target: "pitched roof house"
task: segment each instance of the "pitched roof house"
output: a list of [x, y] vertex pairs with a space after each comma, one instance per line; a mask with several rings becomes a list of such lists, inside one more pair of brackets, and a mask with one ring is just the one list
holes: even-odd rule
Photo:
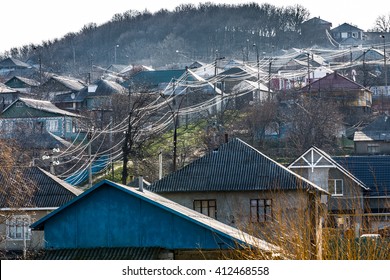
[[81, 120], [81, 116], [58, 108], [50, 102], [46, 101], [24, 98], [19, 98], [7, 107], [0, 116], [0, 127], [3, 133], [3, 137], [12, 138], [17, 131], [21, 129], [28, 129], [32, 130], [37, 129], [43, 130], [44, 128], [55, 135], [67, 139], [74, 139], [78, 133], [79, 125], [77, 122]]
[[[65, 205], [49, 214], [32, 225], [32, 230], [44, 230], [45, 244], [48, 254], [66, 249], [71, 254], [80, 250], [90, 252], [99, 248], [105, 248], [105, 250], [124, 251], [154, 250], [155, 254], [148, 258], [186, 258], [184, 251], [191, 251], [191, 255], [198, 252], [198, 258], [208, 258], [208, 252], [217, 252], [251, 246], [265, 253], [277, 252], [278, 247], [256, 238], [234, 228], [228, 226], [149, 191], [144, 190], [142, 186], [138, 189], [107, 181], [102, 181]], [[130, 253], [126, 257], [134, 260], [138, 257]], [[111, 257], [115, 259], [115, 254]]]
[[354, 149], [356, 154], [361, 155], [384, 154], [390, 154], [390, 118], [386, 115], [380, 115], [371, 123], [366, 126], [361, 130], [355, 131], [353, 139], [354, 143]]
[[149, 190], [159, 194], [196, 211], [203, 213], [224, 223], [242, 229], [255, 228], [260, 236], [272, 239], [271, 235], [267, 236], [266, 231], [278, 224], [285, 224], [287, 219], [286, 215], [296, 216], [300, 210], [306, 209], [307, 220], [317, 219], [320, 214], [317, 210], [321, 194], [328, 194], [323, 189], [312, 183], [281, 165], [254, 148], [239, 139], [235, 138], [224, 144], [210, 153], [196, 160], [179, 170], [170, 174], [146, 187]]
[[331, 29], [330, 32], [331, 35], [334, 40], [339, 43], [339, 46], [343, 47], [347, 47], [355, 45], [358, 45], [362, 43], [364, 33], [363, 30], [357, 27], [347, 23], [343, 23], [335, 28]]
[[312, 147], [306, 151], [292, 163], [287, 167], [324, 189], [328, 191], [331, 195], [327, 201], [328, 217], [326, 223], [328, 227], [334, 227], [343, 229], [347, 229], [351, 228], [355, 230], [356, 236], [360, 236], [361, 231], [364, 227], [362, 217], [365, 209], [362, 197], [369, 188], [361, 181], [336, 161], [329, 155], [317, 147]]
[[50, 212], [67, 203], [81, 193], [80, 190], [70, 185], [47, 172], [37, 167], [26, 167], [21, 170], [23, 179], [29, 188], [33, 189], [32, 195], [26, 199], [23, 205], [19, 205], [16, 209], [8, 203], [9, 189], [17, 187], [14, 181], [9, 173], [9, 178], [0, 176], [0, 187], [5, 191], [0, 192], [0, 213], [7, 219], [0, 224], [0, 235], [5, 238], [0, 244], [0, 250], [10, 253], [11, 251], [34, 250], [39, 249], [43, 247], [43, 235], [36, 232], [32, 233], [29, 227], [32, 223], [38, 220]]
[[316, 96], [327, 99], [326, 98], [334, 100], [340, 103], [345, 106], [353, 108], [359, 108], [365, 110], [371, 109], [372, 101], [372, 92], [368, 89], [348, 78], [343, 76], [335, 71], [331, 74], [329, 74], [307, 85], [299, 91], [309, 96]]
[[19, 76], [14, 76], [4, 83], [11, 88], [13, 88], [21, 92], [28, 93], [33, 93], [34, 91], [40, 84], [39, 82], [33, 79], [31, 79]]

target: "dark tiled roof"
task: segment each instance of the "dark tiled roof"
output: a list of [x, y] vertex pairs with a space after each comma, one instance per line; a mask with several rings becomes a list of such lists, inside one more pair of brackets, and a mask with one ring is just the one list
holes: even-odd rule
[[239, 139], [235, 138], [222, 145], [216, 150], [195, 161], [181, 169], [146, 187], [145, 188], [157, 193], [172, 192], [220, 191], [248, 191], [271, 190], [292, 190], [300, 188], [315, 188], [323, 191], [319, 187], [309, 182], [263, 154]]
[[[59, 207], [68, 202], [74, 198], [78, 195], [82, 193], [82, 191], [72, 186], [61, 180], [49, 173], [37, 167], [30, 167], [22, 169], [23, 179], [27, 182], [34, 185], [36, 189], [30, 201], [29, 205], [23, 206], [29, 208], [31, 207], [36, 208], [55, 208]], [[8, 178], [0, 177], [0, 185], [5, 188], [14, 186], [13, 184], [9, 183], [11, 176]], [[0, 208], [4, 208], [5, 197], [0, 193]]]
[[309, 87], [312, 92], [314, 91], [318, 91], [320, 90], [324, 92], [328, 91], [331, 92], [339, 91], [344, 92], [352, 91], [357, 92], [363, 89], [369, 91], [368, 89], [344, 76], [343, 76], [336, 72], [335, 72], [317, 80], [302, 88], [301, 91], [309, 91]]
[[360, 180], [368, 187], [370, 188], [369, 194], [372, 196], [377, 196], [390, 195], [390, 156], [350, 156], [346, 157], [334, 157], [333, 159], [336, 161]]
[[159, 248], [134, 248], [124, 247], [122, 248], [87, 248], [67, 249], [49, 250], [45, 250], [42, 255], [38, 255], [36, 259], [49, 260], [153, 260], [157, 259], [159, 253], [161, 249]]
[[347, 23], [344, 23], [340, 25], [331, 30], [332, 33], [337, 32], [342, 32], [363, 31], [363, 30], [355, 26], [351, 25]]

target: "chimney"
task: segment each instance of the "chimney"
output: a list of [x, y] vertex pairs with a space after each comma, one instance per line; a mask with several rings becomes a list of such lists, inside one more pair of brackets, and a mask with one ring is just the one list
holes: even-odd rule
[[225, 143], [228, 143], [228, 135], [229, 134], [225, 133]]
[[141, 174], [138, 179], [139, 183], [138, 181], [139, 185], [139, 191], [143, 192], [143, 177]]

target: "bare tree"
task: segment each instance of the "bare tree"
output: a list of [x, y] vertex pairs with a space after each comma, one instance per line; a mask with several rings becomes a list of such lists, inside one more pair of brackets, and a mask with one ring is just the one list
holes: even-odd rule
[[291, 108], [283, 112], [283, 121], [290, 126], [290, 131], [288, 135], [288, 140], [289, 146], [293, 155], [298, 155], [300, 154], [310, 147], [314, 145], [320, 148], [330, 151], [334, 150], [338, 147], [337, 136], [341, 128], [342, 116], [339, 111], [337, 103], [330, 100], [325, 100], [320, 98], [310, 97], [303, 97], [294, 103]]
[[379, 32], [390, 32], [390, 13], [386, 15], [381, 15], [376, 18], [374, 27], [372, 30], [372, 31]]
[[[16, 160], [19, 153], [17, 146], [7, 141], [0, 139], [0, 208], [9, 210], [0, 212], [0, 224], [3, 224], [16, 213], [20, 213], [20, 208], [27, 207], [33, 207], [31, 198], [36, 190], [35, 185], [23, 176], [23, 169], [19, 167], [21, 163]], [[0, 242], [2, 242], [6, 237], [0, 233]]]

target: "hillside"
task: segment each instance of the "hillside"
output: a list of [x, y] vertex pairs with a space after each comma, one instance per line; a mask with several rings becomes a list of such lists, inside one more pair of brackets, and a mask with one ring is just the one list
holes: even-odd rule
[[86, 24], [78, 33], [69, 33], [61, 38], [50, 41], [45, 41], [40, 45], [28, 45], [13, 49], [3, 55], [3, 57], [11, 55], [22, 60], [37, 63], [41, 60], [42, 64], [55, 72], [84, 75], [90, 71], [92, 65], [107, 66], [113, 64], [144, 64], [156, 67], [175, 67], [172, 62], [181, 63], [195, 60], [212, 61], [217, 55], [246, 60], [255, 60], [256, 54], [252, 44], [256, 44], [258, 53], [269, 53], [277, 49], [295, 47], [305, 47], [305, 39], [300, 36], [300, 25], [309, 18], [309, 11], [300, 5], [284, 7], [279, 7], [269, 4], [256, 4], [232, 5], [204, 3], [197, 6], [190, 4], [184, 4], [176, 7], [174, 11], [162, 10], [155, 13], [130, 10], [123, 13], [114, 15], [110, 21], [99, 26], [93, 23]]

